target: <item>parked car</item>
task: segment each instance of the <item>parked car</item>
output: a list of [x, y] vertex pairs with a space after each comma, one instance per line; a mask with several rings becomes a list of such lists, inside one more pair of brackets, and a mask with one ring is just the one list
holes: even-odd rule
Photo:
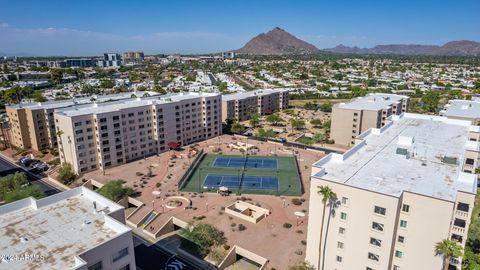
[[20, 160], [20, 165], [22, 165], [26, 167], [29, 167], [35, 160], [28, 157], [25, 157]]
[[49, 166], [46, 164], [42, 162], [40, 162], [35, 164], [31, 167], [36, 171], [43, 172], [48, 170]]

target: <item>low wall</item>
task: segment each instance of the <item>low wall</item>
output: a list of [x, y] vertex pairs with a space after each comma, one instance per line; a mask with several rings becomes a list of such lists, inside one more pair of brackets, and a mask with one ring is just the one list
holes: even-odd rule
[[232, 248], [224, 259], [219, 265], [218, 268], [221, 269], [225, 269], [233, 264], [237, 261], [237, 255], [241, 256], [255, 262], [259, 265], [259, 269], [262, 270], [266, 269], [266, 266], [268, 262], [269, 261], [265, 258], [252, 252], [240, 247], [236, 245], [232, 247]]

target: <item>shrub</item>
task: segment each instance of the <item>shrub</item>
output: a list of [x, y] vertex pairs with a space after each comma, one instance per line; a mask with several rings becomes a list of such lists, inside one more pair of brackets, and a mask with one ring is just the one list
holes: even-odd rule
[[55, 158], [55, 159], [48, 161], [47, 164], [51, 166], [55, 166], [60, 164], [60, 160], [59, 158]]
[[298, 206], [302, 204], [302, 201], [301, 200], [297, 198], [293, 198], [291, 201], [292, 204]]
[[246, 226], [242, 224], [239, 224], [238, 226], [238, 230], [241, 231], [242, 231], [246, 230]]
[[288, 223], [284, 223], [283, 226], [284, 228], [289, 229], [292, 227], [292, 224]]
[[194, 243], [198, 246], [200, 254], [205, 257], [211, 250], [213, 246], [221, 245], [225, 243], [225, 238], [223, 232], [219, 230], [213, 226], [209, 224], [204, 223], [200, 223], [193, 227], [190, 226], [180, 231], [180, 236]]
[[229, 250], [230, 248], [231, 247], [227, 244], [226, 244], [224, 245], [223, 246], [224, 250]]
[[62, 183], [66, 185], [70, 184], [71, 183], [75, 180], [76, 176], [70, 163], [64, 163], [60, 168], [58, 172], [58, 180]]
[[157, 188], [161, 187], [161, 183], [156, 183], [155, 187], [156, 185], [156, 189]]
[[131, 195], [133, 192], [132, 188], [126, 187], [122, 187], [122, 180], [110, 180], [110, 181], [106, 183], [103, 187], [97, 190], [97, 194], [98, 193], [107, 198], [115, 202], [123, 198], [123, 197]]

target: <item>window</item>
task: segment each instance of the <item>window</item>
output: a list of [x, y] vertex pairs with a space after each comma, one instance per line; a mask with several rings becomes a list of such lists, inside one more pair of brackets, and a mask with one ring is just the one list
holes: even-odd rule
[[99, 270], [103, 269], [102, 261], [96, 263], [95, 264], [88, 267], [88, 270]]
[[400, 270], [400, 267], [396, 265], [394, 265], [393, 268], [393, 270]]
[[384, 229], [384, 225], [376, 222], [372, 222], [372, 229], [376, 230], [377, 231], [383, 231]]
[[409, 205], [405, 204], [403, 204], [402, 207], [402, 211], [408, 213], [409, 211]]
[[378, 262], [379, 260], [379, 255], [377, 255], [373, 253], [369, 252], [368, 254], [368, 258], [371, 260], [376, 261]]
[[341, 212], [340, 219], [343, 220], [347, 220], [347, 213]]
[[400, 258], [402, 258], [403, 254], [403, 252], [396, 250], [395, 253], [395, 257]]
[[339, 227], [339, 234], [345, 234], [346, 229], [342, 227]]
[[385, 215], [386, 213], [386, 209], [382, 207], [376, 206], [374, 207], [374, 211], [376, 214]]
[[342, 242], [337, 242], [337, 248], [342, 249], [344, 248], [344, 243]]
[[370, 267], [366, 267], [366, 270], [374, 270], [374, 269]]
[[336, 261], [339, 263], [341, 263], [343, 258], [340, 256], [336, 256]]
[[381, 247], [381, 243], [382, 241], [378, 239], [374, 238], [371, 237], [370, 240], [370, 244], [374, 245], [375, 246]]
[[400, 243], [404, 243], [405, 239], [404, 236], [398, 236], [397, 241]]
[[120, 268], [119, 270], [130, 270], [130, 265], [129, 264], [125, 265], [125, 266]]
[[407, 227], [407, 221], [403, 220], [401, 220], [400, 223], [400, 227], [405, 228]]
[[343, 196], [341, 200], [342, 204], [343, 205], [348, 206], [349, 200], [348, 198], [344, 197]]
[[118, 251], [112, 255], [112, 259], [114, 263], [115, 262], [128, 255], [128, 247], [127, 247], [125, 248], [124, 248]]

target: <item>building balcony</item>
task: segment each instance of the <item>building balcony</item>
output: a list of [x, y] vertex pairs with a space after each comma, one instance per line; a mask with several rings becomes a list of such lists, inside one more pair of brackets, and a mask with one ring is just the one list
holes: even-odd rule
[[453, 232], [458, 233], [465, 234], [466, 231], [465, 228], [464, 228], [457, 226], [453, 225], [455, 226], [452, 226], [452, 230]]
[[457, 210], [456, 209], [455, 214], [457, 217], [467, 218], [468, 216], [468, 212], [466, 212], [461, 210]]

